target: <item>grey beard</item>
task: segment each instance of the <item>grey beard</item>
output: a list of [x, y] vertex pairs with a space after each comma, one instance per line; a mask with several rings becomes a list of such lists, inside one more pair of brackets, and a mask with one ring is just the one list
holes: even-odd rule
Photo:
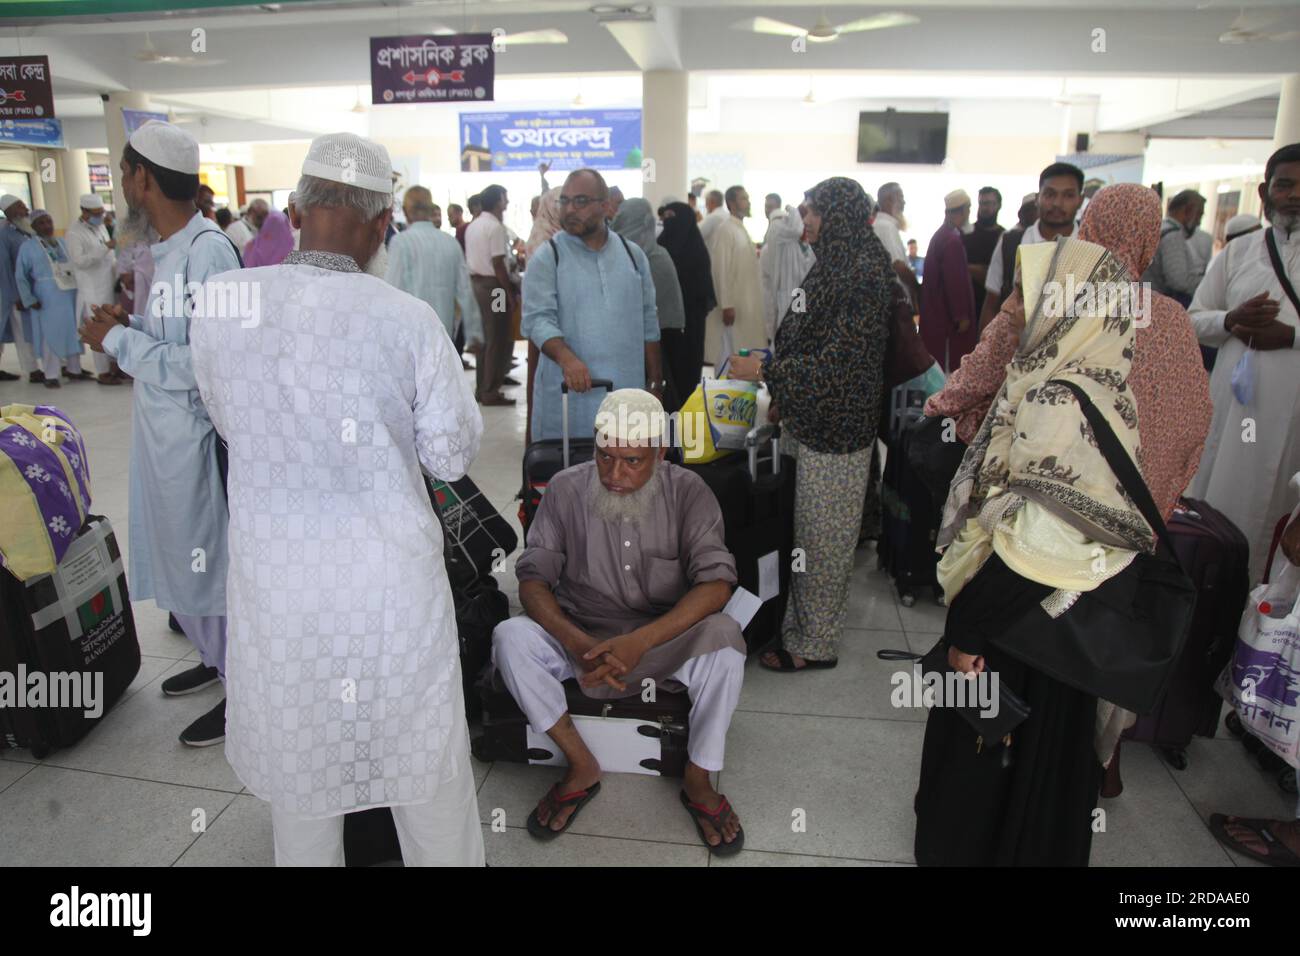
[[1298, 228], [1300, 228], [1300, 215], [1294, 214], [1286, 214], [1273, 210], [1266, 210], [1266, 215], [1270, 223], [1275, 227], [1280, 229], [1289, 236]]
[[602, 484], [597, 476], [591, 487], [589, 498], [592, 513], [599, 519], [619, 523], [625, 520], [637, 526], [646, 516], [662, 490], [661, 478], [658, 463], [647, 483], [633, 493], [621, 494], [608, 491]]

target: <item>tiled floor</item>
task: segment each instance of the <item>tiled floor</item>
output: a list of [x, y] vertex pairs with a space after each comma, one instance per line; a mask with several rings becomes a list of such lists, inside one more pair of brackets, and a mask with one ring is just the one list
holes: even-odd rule
[[[832, 672], [776, 675], [751, 664], [728, 742], [728, 762], [720, 783], [745, 822], [748, 849], [726, 865], [910, 865], [914, 821], [911, 804], [918, 772], [924, 713], [889, 706], [891, 665], [876, 660], [875, 650], [889, 646], [925, 650], [942, 628], [943, 611], [923, 598], [912, 608], [901, 607], [871, 552], [859, 552], [840, 667]], [[165, 616], [148, 601], [134, 604], [144, 662], [128, 695], [84, 741], [37, 762], [25, 751], [0, 752], [0, 864], [249, 866], [273, 863], [268, 805], [245, 793], [218, 747], [190, 751], [175, 739], [181, 728], [220, 699], [215, 687], [192, 698], [164, 699], [158, 685], [167, 674], [190, 666], [195, 656], [187, 640], [168, 631]], [[1146, 745], [1127, 745], [1122, 758], [1126, 788], [1121, 797], [1103, 802], [1106, 829], [1094, 838], [1093, 863], [1108, 865], [1232, 865], [1244, 862], [1220, 848], [1202, 822], [1215, 809], [1253, 816], [1289, 816], [1295, 804], [1258, 770], [1235, 740], [1222, 738], [1194, 740], [1187, 771], [1174, 771]], [[475, 763], [488, 861], [495, 865], [718, 865], [702, 847], [669, 779], [613, 774], [568, 835], [540, 845], [522, 829], [525, 817], [556, 771], [517, 765]], [[112, 520], [127, 551], [127, 474], [130, 434], [130, 390], [85, 383], [48, 391], [25, 383], [0, 383], [0, 404], [54, 402], [71, 415], [88, 441], [96, 510]], [[523, 436], [523, 409], [485, 408], [488, 433], [471, 475], [498, 508], [513, 520]], [[512, 561], [501, 583], [517, 605]], [[504, 833], [489, 825], [496, 810], [504, 810]], [[11, 348], [2, 367], [17, 371]]]

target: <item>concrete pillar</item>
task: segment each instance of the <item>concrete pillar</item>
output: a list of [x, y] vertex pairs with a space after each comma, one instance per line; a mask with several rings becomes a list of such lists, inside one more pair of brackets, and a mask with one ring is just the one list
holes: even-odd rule
[[121, 186], [119, 164], [127, 139], [122, 113], [122, 109], [147, 110], [151, 108], [146, 94], [127, 91], [110, 93], [103, 100], [109, 159], [113, 184], [113, 205], [119, 219], [124, 219], [127, 207]]
[[688, 73], [681, 71], [656, 71], [644, 71], [642, 100], [643, 118], [642, 145], [644, 159], [652, 163], [646, 172], [646, 180], [643, 185], [643, 195], [656, 209], [663, 197], [672, 195], [684, 200], [688, 189], [687, 156]]
[[1300, 142], [1300, 74], [1293, 74], [1283, 79], [1276, 122], [1273, 149]]
[[80, 196], [91, 192], [88, 165], [88, 150], [80, 149], [69, 149], [63, 154], [61, 176], [63, 191], [69, 215], [68, 225], [71, 220], [80, 216]]

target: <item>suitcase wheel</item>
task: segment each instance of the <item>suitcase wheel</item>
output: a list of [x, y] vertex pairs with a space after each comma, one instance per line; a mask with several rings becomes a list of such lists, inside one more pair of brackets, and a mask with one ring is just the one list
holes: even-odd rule
[[900, 595], [901, 604], [905, 607], [910, 607], [914, 606], [916, 599], [914, 594], [908, 592]]
[[935, 593], [935, 605], [942, 607], [946, 607], [946, 600], [942, 589], [936, 586]]
[[1241, 739], [1243, 745], [1249, 754], [1258, 755], [1261, 751], [1263, 747], [1262, 743], [1255, 737], [1248, 733], [1244, 733]]
[[1225, 727], [1230, 733], [1241, 739], [1245, 733], [1245, 729], [1241, 722], [1238, 714], [1234, 711], [1230, 711], [1224, 718], [1224, 723]]
[[1277, 781], [1280, 788], [1283, 792], [1292, 795], [1297, 794], [1297, 788], [1296, 771], [1288, 766], [1282, 768], [1277, 771]]
[[1176, 769], [1181, 771], [1186, 769], [1188, 765], [1188, 759], [1186, 753], [1182, 748], [1170, 747], [1163, 747], [1159, 749], [1167, 762]]

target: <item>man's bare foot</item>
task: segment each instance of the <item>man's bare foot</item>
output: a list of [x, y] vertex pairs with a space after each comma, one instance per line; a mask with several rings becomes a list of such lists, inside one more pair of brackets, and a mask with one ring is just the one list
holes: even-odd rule
[[[602, 771], [598, 764], [593, 763], [570, 768], [568, 773], [561, 781], [558, 788], [558, 796], [562, 797], [572, 793], [589, 789], [602, 779]], [[550, 829], [556, 831], [562, 830], [576, 808], [576, 804], [561, 807], [554, 817], [550, 817], [548, 801], [545, 796], [538, 803], [537, 814], [539, 822]]]
[[[711, 785], [708, 772], [692, 763], [688, 763], [683, 782], [683, 788], [690, 801], [710, 810], [716, 812], [724, 797]], [[716, 846], [721, 842], [732, 843], [742, 828], [738, 817], [734, 812], [725, 820], [721, 836], [708, 819], [697, 818], [699, 824], [709, 845]]]
[[[1269, 845], [1259, 833], [1251, 827], [1235, 822], [1235, 818], [1229, 817], [1225, 823], [1224, 829], [1227, 835], [1254, 855], [1263, 857], [1269, 853]], [[1271, 820], [1266, 822], [1269, 830], [1279, 842], [1294, 854], [1300, 857], [1300, 820], [1285, 821]]]
[[[781, 669], [782, 663], [780, 659], [774, 651], [768, 651], [760, 656], [760, 661], [766, 666], [772, 669]], [[790, 657], [797, 669], [802, 669], [806, 663], [805, 659], [795, 654], [790, 654]]]

